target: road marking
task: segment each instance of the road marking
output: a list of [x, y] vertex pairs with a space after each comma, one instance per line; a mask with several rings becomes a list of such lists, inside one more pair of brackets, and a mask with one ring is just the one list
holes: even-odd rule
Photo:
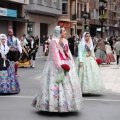
[[0, 96], [0, 98], [29, 98], [27, 99], [31, 98], [30, 99], [35, 97], [33, 96], [16, 96], [10, 95], [8, 96]]
[[120, 102], [120, 100], [116, 100], [108, 99], [84, 99], [82, 100], [89, 101], [100, 101], [113, 102]]
[[[116, 100], [108, 99], [91, 99], [83, 98], [83, 101], [98, 101], [111, 102], [120, 102], [120, 100]], [[11, 95], [13, 96], [0, 96], [0, 98], [19, 98], [32, 99], [35, 97], [33, 96], [15, 96]]]

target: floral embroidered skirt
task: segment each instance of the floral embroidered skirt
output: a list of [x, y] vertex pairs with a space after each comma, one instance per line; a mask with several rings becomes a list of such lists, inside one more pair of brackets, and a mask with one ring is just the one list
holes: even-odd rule
[[79, 65], [78, 58], [76, 62], [77, 68], [78, 73], [80, 82], [81, 84], [82, 93], [84, 94], [93, 93], [99, 93], [104, 90], [105, 87], [104, 84], [102, 77], [102, 75], [100, 71], [100, 69], [93, 57], [88, 57], [84, 58], [83, 66], [81, 67], [79, 67]]
[[115, 62], [115, 58], [113, 54], [111, 53], [107, 54], [106, 55], [106, 63]]
[[8, 68], [1, 70], [0, 71], [0, 94], [6, 94], [11, 93], [9, 94], [15, 93], [19, 93], [20, 91], [20, 87], [16, 76], [15, 73], [14, 67], [12, 63], [10, 63], [10, 66], [9, 64]]
[[59, 75], [59, 71], [55, 68], [53, 62], [49, 63], [44, 72], [45, 73], [40, 81], [40, 86], [38, 91], [32, 103], [32, 106], [36, 107], [39, 111], [57, 112], [68, 112], [79, 111], [82, 107], [82, 95], [79, 81], [77, 73], [75, 67], [76, 66], [69, 61], [63, 61], [63, 65], [65, 63], [69, 65], [70, 66], [70, 70], [68, 74], [64, 76], [63, 80], [59, 83], [56, 82], [58, 78], [57, 76]]

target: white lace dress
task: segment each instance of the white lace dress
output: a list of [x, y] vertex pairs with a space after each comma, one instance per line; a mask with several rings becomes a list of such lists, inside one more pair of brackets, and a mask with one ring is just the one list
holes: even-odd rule
[[[81, 91], [80, 84], [76, 70], [75, 66], [74, 61], [71, 54], [69, 50], [68, 49], [68, 54], [70, 58], [69, 60], [62, 60], [61, 61], [59, 52], [61, 53], [64, 58], [65, 58], [65, 54], [58, 43], [54, 40], [52, 40], [50, 44], [50, 49], [48, 59], [44, 68], [42, 78], [40, 81], [40, 84], [39, 89], [32, 103], [32, 105], [41, 111], [58, 112], [62, 112], [79, 111], [82, 107], [82, 96]], [[70, 66], [70, 70], [68, 74], [63, 78], [62, 82], [58, 83], [56, 82], [58, 78], [58, 75], [62, 72], [61, 65], [61, 64], [65, 63], [69, 65]]]

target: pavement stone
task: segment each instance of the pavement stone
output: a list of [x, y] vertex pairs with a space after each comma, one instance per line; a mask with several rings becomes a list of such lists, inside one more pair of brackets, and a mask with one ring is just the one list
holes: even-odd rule
[[112, 63], [109, 65], [104, 64], [100, 66], [101, 71], [103, 76], [103, 79], [105, 83], [105, 89], [110, 91], [113, 92], [120, 93], [120, 65], [116, 65], [116, 63]]

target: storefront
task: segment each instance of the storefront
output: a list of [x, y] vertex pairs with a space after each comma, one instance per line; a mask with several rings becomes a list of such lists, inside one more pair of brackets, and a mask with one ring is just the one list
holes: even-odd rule
[[0, 33], [8, 34], [7, 33], [9, 28], [12, 28], [14, 32], [15, 35], [19, 37], [21, 37], [25, 32], [25, 22], [26, 22], [28, 21], [22, 18], [18, 18], [19, 14], [18, 16], [18, 11], [14, 9], [12, 9], [4, 8], [0, 7]]

